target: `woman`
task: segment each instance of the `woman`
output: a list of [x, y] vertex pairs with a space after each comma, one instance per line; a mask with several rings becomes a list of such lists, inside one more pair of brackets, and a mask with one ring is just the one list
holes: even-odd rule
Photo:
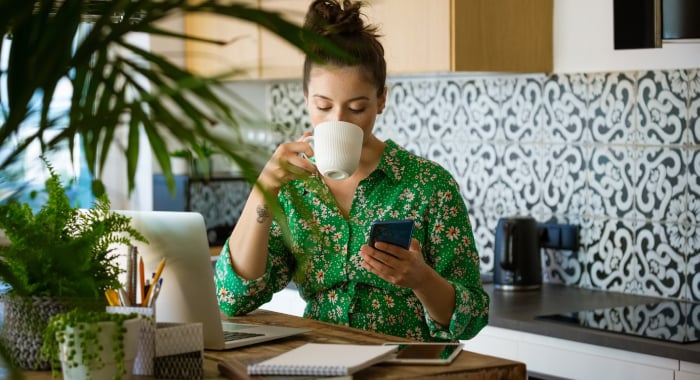
[[[343, 120], [363, 128], [364, 137], [359, 167], [348, 179], [333, 180], [322, 177], [312, 162], [304, 157], [314, 155], [311, 146], [302, 140], [308, 133], [296, 141], [280, 144], [257, 178], [259, 186], [252, 191], [239, 220], [216, 265], [216, 279], [220, 308], [228, 315], [245, 314], [270, 300], [273, 293], [282, 289], [293, 279], [307, 305], [303, 316], [416, 340], [454, 340], [471, 338], [487, 323], [489, 298], [482, 288], [479, 275], [479, 261], [466, 208], [455, 181], [445, 169], [434, 163], [411, 154], [390, 140], [382, 141], [373, 134], [375, 117], [384, 110], [386, 99], [386, 66], [375, 28], [362, 24], [359, 4], [346, 0], [341, 5], [335, 0], [316, 0], [310, 6], [304, 26], [325, 35], [352, 56], [349, 63], [333, 57], [313, 61], [307, 57], [304, 67], [303, 90], [312, 126], [325, 121]], [[370, 222], [385, 219], [414, 219], [415, 227], [410, 249], [379, 242], [373, 248], [367, 245]], [[284, 221], [272, 217], [272, 208], [282, 208]], [[266, 198], [262, 190], [273, 196]]]

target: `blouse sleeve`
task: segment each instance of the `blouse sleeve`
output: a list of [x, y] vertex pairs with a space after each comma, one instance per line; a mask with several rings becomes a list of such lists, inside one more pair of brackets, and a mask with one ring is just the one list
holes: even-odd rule
[[467, 208], [461, 196], [456, 182], [449, 173], [445, 172], [449, 179], [443, 189], [438, 189], [434, 194], [432, 214], [427, 217], [426, 235], [427, 247], [426, 258], [436, 271], [453, 285], [455, 292], [455, 308], [448, 327], [442, 325], [433, 320], [426, 311], [425, 316], [432, 336], [446, 340], [469, 339], [475, 336], [488, 322], [489, 296], [482, 287], [480, 276], [480, 259], [475, 245]]
[[221, 311], [230, 316], [246, 314], [256, 309], [261, 305], [270, 301], [274, 293], [283, 289], [290, 282], [292, 270], [294, 266], [292, 256], [285, 247], [277, 224], [273, 223], [271, 229], [267, 264], [265, 273], [257, 279], [249, 280], [240, 277], [233, 268], [229, 257], [231, 248], [227, 239], [215, 266], [215, 281], [217, 293], [217, 297]]

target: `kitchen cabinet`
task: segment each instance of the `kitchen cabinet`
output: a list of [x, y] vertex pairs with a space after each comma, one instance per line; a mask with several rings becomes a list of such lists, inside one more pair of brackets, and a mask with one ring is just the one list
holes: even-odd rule
[[[414, 0], [373, 0], [368, 2], [364, 12], [367, 19], [378, 26], [386, 53], [388, 74], [407, 74], [461, 71], [511, 72], [552, 72], [552, 30], [553, 0], [433, 0], [429, 2]], [[303, 57], [301, 52], [273, 34], [253, 24], [217, 16], [189, 14], [185, 16], [185, 31], [196, 36], [231, 42], [221, 46], [192, 41], [186, 43], [186, 64], [189, 69], [201, 74], [211, 75], [234, 69], [239, 70], [233, 78], [264, 79], [298, 78], [302, 75]], [[244, 2], [282, 13], [290, 21], [302, 24], [309, 2], [297, 0], [244, 0]]]
[[[690, 322], [686, 325], [674, 321], [691, 321], [691, 317], [684, 317], [683, 313], [691, 308], [677, 308], [678, 312], [672, 316], [664, 312], [668, 308], [660, 307], [654, 309], [655, 314], [646, 314], [642, 311], [649, 305], [658, 305], [669, 300], [645, 296], [580, 288], [544, 282], [538, 291], [513, 292], [496, 290], [491, 283], [483, 286], [490, 297], [489, 324], [474, 338], [464, 342], [466, 350], [494, 355], [526, 363], [528, 372], [543, 375], [537, 378], [614, 379], [700, 379], [700, 342], [693, 342], [695, 329]], [[602, 318], [597, 315], [594, 319], [616, 332], [587, 327], [574, 319], [575, 311], [606, 310], [611, 310], [610, 318]], [[657, 339], [639, 336], [641, 330], [660, 338], [672, 334], [677, 338], [683, 337], [685, 331], [690, 342], [682, 344], [668, 339]], [[612, 310], [622, 305], [640, 305], [629, 313], [621, 309]], [[678, 324], [677, 330], [665, 328], [665, 322], [674, 327]], [[561, 318], [551, 319], [543, 316], [557, 316]], [[666, 317], [658, 321], [659, 314]]]
[[[238, 71], [230, 77], [247, 78], [258, 78], [260, 59], [258, 52], [259, 48], [259, 31], [257, 25], [223, 16], [193, 13], [186, 13], [184, 17], [184, 32], [191, 36], [219, 41], [221, 44], [213, 44], [187, 39], [185, 43], [185, 65], [187, 69], [200, 75], [217, 75], [231, 72], [234, 68]], [[236, 3], [243, 3], [253, 6], [257, 5], [257, 0], [235, 0]]]
[[638, 353], [529, 333], [491, 326], [487, 326], [474, 338], [468, 341], [463, 341], [466, 350], [489, 355], [497, 356], [526, 363], [528, 372], [544, 378], [548, 376], [560, 378], [593, 379], [597, 380], [614, 379], [659, 380], [697, 379], [700, 375], [700, 364], [657, 356]]
[[551, 72], [553, 65], [553, 0], [452, 0], [452, 56], [451, 69], [455, 71], [541, 72]]
[[385, 47], [388, 69], [391, 74], [461, 71], [507, 72], [551, 72], [553, 64], [552, 39], [553, 31], [553, 0], [435, 0], [428, 2], [412, 0], [376, 0], [369, 3], [368, 18], [380, 26], [380, 31], [384, 36], [382, 40]]
[[447, 72], [451, 70], [451, 39], [450, 35], [451, 23], [451, 3], [455, 1], [459, 2], [465, 0], [433, 0], [429, 2], [412, 0], [375, 0], [367, 3], [367, 7], [365, 11], [368, 20], [379, 27], [380, 41], [384, 47], [387, 64], [387, 69], [390, 74], [402, 74], [436, 72]]
[[[302, 75], [303, 54], [284, 40], [256, 24], [223, 16], [200, 14], [185, 14], [184, 19], [184, 27], [187, 34], [197, 37], [222, 41], [220, 45], [191, 40], [185, 42], [185, 64], [188, 69], [200, 75], [216, 75], [226, 73], [230, 79], [255, 79], [298, 78]], [[308, 1], [290, 0], [227, 0], [231, 3], [242, 3], [283, 14], [286, 19], [297, 24], [302, 24], [308, 5]]]
[[[301, 51], [280, 37], [262, 28], [260, 35], [260, 51], [261, 59], [259, 71], [261, 78], [269, 79], [278, 78], [301, 78], [303, 69], [304, 56]], [[286, 19], [298, 25], [302, 25], [310, 1], [290, 0], [261, 0], [260, 5], [263, 9], [278, 12], [284, 15]]]

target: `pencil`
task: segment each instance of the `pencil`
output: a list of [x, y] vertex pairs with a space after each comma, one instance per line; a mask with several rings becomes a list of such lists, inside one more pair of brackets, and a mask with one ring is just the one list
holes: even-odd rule
[[148, 302], [153, 292], [155, 286], [154, 286], [158, 281], [161, 275], [165, 265], [166, 260], [165, 256], [160, 262], [150, 287], [149, 288], [145, 298], [142, 302], [141, 306], [144, 307], [148, 306]]
[[107, 299], [109, 306], [121, 306], [118, 293], [113, 289], [109, 289], [105, 290], [105, 295]]
[[140, 298], [142, 303], [145, 298], [146, 294], [145, 281], [145, 271], [143, 257], [139, 257], [139, 280]]

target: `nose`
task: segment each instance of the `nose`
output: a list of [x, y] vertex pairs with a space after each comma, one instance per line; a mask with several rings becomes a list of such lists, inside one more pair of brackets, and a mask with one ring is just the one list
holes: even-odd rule
[[348, 110], [344, 109], [338, 109], [330, 116], [329, 121], [338, 121], [351, 122], [351, 114]]

